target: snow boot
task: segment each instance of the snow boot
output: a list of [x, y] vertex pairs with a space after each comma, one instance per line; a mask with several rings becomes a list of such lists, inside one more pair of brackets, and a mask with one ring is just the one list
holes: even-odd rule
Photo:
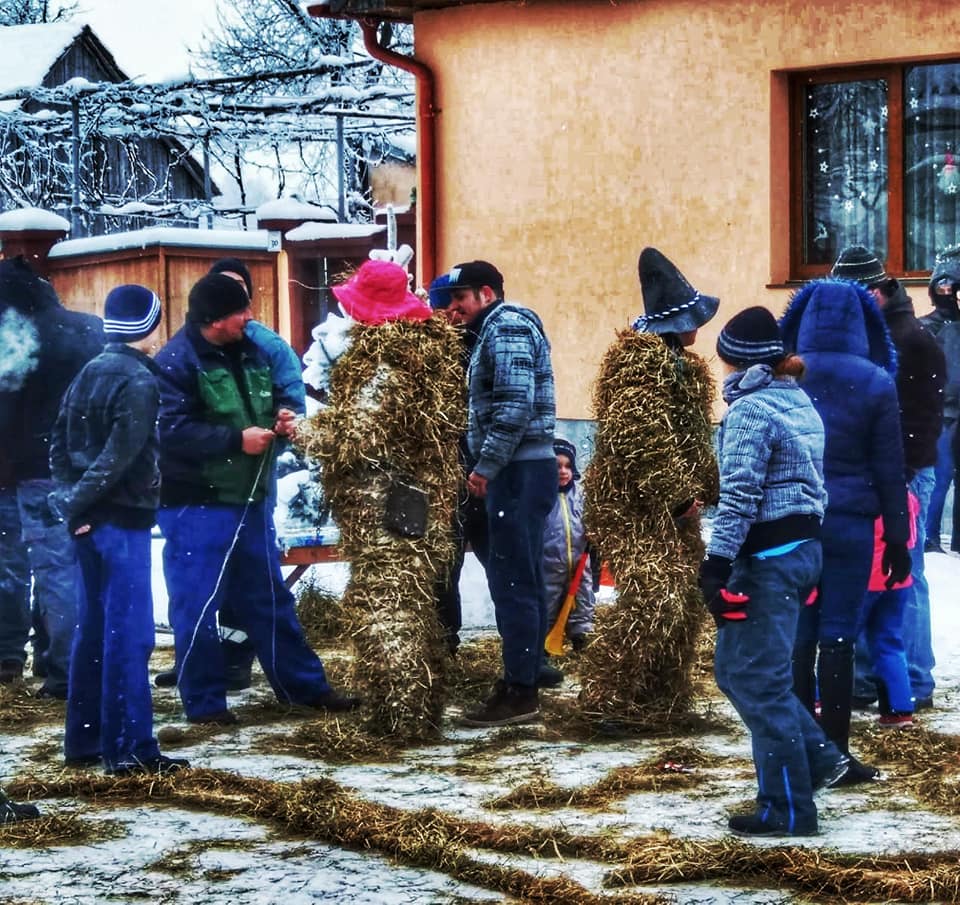
[[473, 727], [494, 727], [534, 722], [540, 719], [540, 709], [537, 689], [518, 685], [508, 685], [504, 680], [498, 680], [491, 695], [482, 707], [465, 715], [462, 720], [463, 724]]
[[26, 820], [39, 818], [40, 813], [36, 806], [29, 804], [19, 804], [10, 800], [4, 792], [0, 789], [0, 825], [3, 825]]
[[760, 812], [747, 815], [739, 815], [729, 818], [728, 824], [730, 831], [736, 835], [745, 837], [772, 836], [810, 836], [817, 835], [819, 831], [816, 820], [797, 826], [792, 829], [783, 824], [766, 820]]

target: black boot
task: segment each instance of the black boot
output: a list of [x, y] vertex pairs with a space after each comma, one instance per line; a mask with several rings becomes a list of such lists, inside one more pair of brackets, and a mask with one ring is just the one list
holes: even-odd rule
[[816, 686], [815, 667], [817, 644], [813, 642], [804, 642], [795, 644], [792, 657], [793, 689], [795, 694], [811, 715], [815, 717]]
[[849, 753], [849, 732], [851, 715], [854, 669], [854, 650], [852, 642], [839, 641], [828, 644], [821, 644], [818, 667], [818, 672], [821, 706], [820, 724], [826, 736], [844, 753]]
[[876, 682], [878, 697], [878, 710], [881, 715], [888, 715], [892, 713], [892, 709], [890, 704], [889, 695], [885, 683], [878, 679]]
[[[241, 641], [235, 641], [222, 636], [221, 647], [224, 661], [226, 690], [231, 691], [237, 691], [249, 688], [252, 683], [252, 667], [255, 656], [254, 644], [246, 637]], [[226, 632], [236, 632], [236, 630], [226, 629]]]

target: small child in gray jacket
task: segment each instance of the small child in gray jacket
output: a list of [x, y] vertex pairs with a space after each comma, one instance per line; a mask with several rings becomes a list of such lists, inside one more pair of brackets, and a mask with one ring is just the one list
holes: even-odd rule
[[[576, 483], [580, 476], [576, 468], [576, 449], [568, 440], [557, 438], [554, 443], [558, 466], [558, 492], [556, 500], [545, 524], [543, 556], [543, 569], [547, 600], [547, 620], [548, 630], [554, 625], [575, 573], [580, 557], [587, 552], [588, 542], [583, 523], [583, 496]], [[576, 603], [568, 618], [565, 634], [576, 652], [585, 648], [588, 634], [593, 630], [595, 600], [593, 584], [588, 557], [576, 595]]]

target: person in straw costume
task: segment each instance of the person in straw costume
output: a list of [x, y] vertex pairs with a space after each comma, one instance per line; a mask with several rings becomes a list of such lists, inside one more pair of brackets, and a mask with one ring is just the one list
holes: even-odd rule
[[645, 310], [630, 330], [620, 332], [604, 358], [593, 390], [593, 408], [597, 425], [594, 455], [585, 473], [584, 487], [586, 528], [613, 573], [617, 588], [617, 603], [597, 612], [595, 640], [583, 653], [581, 705], [586, 715], [655, 724], [688, 703], [694, 649], [704, 613], [695, 578], [704, 550], [700, 534], [700, 508], [717, 500], [718, 482], [710, 415], [715, 389], [705, 361], [689, 350], [700, 327], [714, 316], [720, 300], [697, 292], [670, 261], [655, 248], [644, 248], [639, 258], [639, 276]]
[[342, 602], [350, 625], [345, 634], [355, 641], [355, 673], [364, 684], [370, 730], [403, 738], [427, 738], [435, 735], [441, 721], [447, 650], [432, 589], [454, 555], [450, 528], [462, 479], [456, 444], [467, 423], [458, 333], [409, 290], [407, 270], [390, 260], [368, 260], [344, 283], [332, 289], [343, 310], [354, 322], [349, 347], [332, 367], [329, 405], [298, 428], [297, 445], [321, 463], [324, 489], [341, 534], [341, 553], [351, 564], [351, 577]]

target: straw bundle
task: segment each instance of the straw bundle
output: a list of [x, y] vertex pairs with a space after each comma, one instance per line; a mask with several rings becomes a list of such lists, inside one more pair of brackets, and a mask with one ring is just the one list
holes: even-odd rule
[[[346, 630], [356, 645], [355, 669], [372, 712], [369, 725], [377, 731], [419, 739], [435, 733], [441, 717], [445, 649], [436, 611], [434, 583], [453, 557], [451, 526], [462, 475], [458, 460], [458, 440], [465, 427], [465, 394], [458, 333], [439, 318], [423, 322], [392, 322], [376, 327], [355, 325], [350, 348], [337, 362], [332, 373], [330, 405], [298, 429], [298, 446], [322, 464], [324, 491], [340, 531], [343, 556], [351, 562], [351, 579], [343, 599]], [[389, 487], [399, 480], [425, 491], [429, 501], [426, 530], [423, 537], [402, 536], [384, 526]]]
[[586, 528], [616, 577], [618, 594], [615, 606], [597, 612], [595, 640], [582, 656], [582, 705], [587, 713], [656, 724], [684, 709], [689, 702], [697, 639], [705, 611], [696, 584], [697, 569], [704, 552], [697, 519], [676, 520], [673, 515], [695, 499], [713, 504], [719, 492], [709, 413], [715, 390], [704, 361], [689, 353], [675, 355], [658, 336], [622, 331], [606, 355], [594, 387], [593, 405], [597, 426], [595, 453], [584, 478]]

